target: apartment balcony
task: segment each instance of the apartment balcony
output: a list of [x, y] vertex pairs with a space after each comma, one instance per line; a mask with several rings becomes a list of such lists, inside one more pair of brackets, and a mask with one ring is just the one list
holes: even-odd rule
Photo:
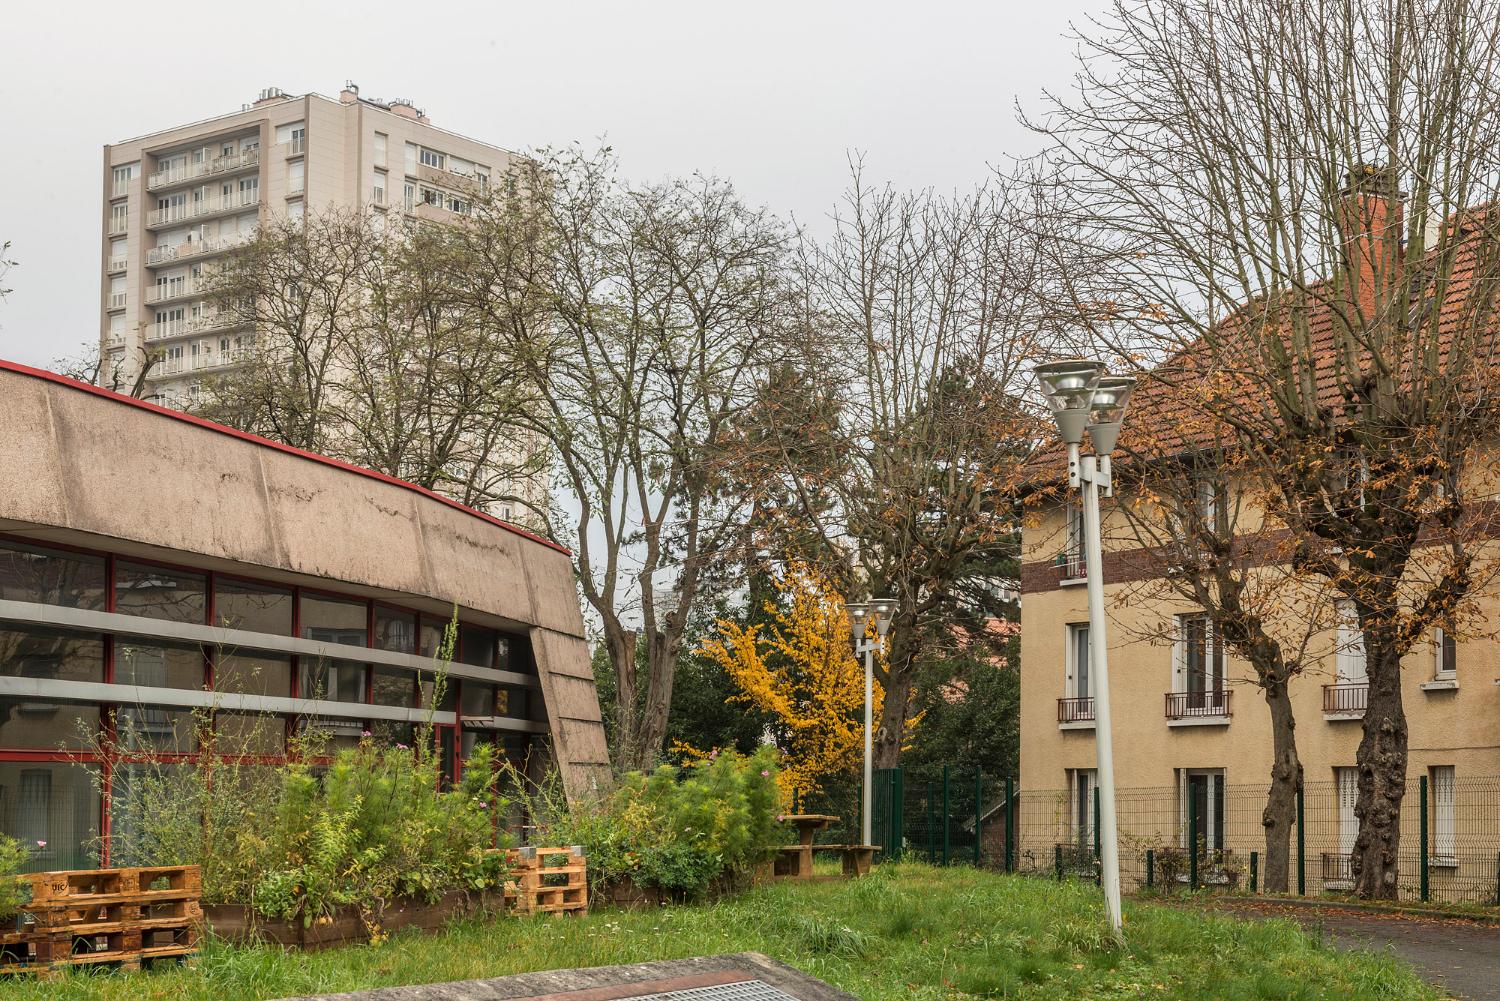
[[237, 172], [257, 167], [260, 162], [260, 151], [257, 149], [219, 157], [198, 163], [191, 163], [181, 167], [156, 171], [148, 175], [146, 187], [148, 192], [190, 182], [200, 178]]
[[1054, 559], [1054, 565], [1057, 570], [1060, 584], [1065, 585], [1083, 583], [1087, 581], [1087, 565], [1085, 557], [1081, 551], [1070, 551], [1066, 550], [1058, 553]]
[[1170, 725], [1228, 725], [1232, 714], [1231, 705], [1232, 691], [1173, 692], [1165, 694], [1165, 716]]
[[128, 258], [124, 257], [108, 259], [107, 270], [112, 273], [125, 271], [128, 264]]
[[227, 310], [208, 315], [185, 320], [187, 333], [202, 333], [232, 329], [245, 325], [244, 321], [232, 312]]
[[107, 350], [110, 349], [123, 348], [125, 344], [125, 335], [121, 333], [107, 335], [104, 340], [104, 345]]
[[156, 229], [206, 217], [243, 210], [260, 204], [259, 190], [236, 193], [227, 198], [213, 198], [151, 211], [147, 217], [147, 229]]
[[126, 306], [128, 297], [128, 293], [124, 291], [118, 292], [110, 292], [108, 300], [108, 309], [120, 309]]
[[229, 235], [207, 240], [196, 240], [173, 247], [156, 247], [148, 252], [146, 262], [147, 266], [153, 266], [172, 263], [183, 260], [209, 257], [235, 249], [248, 243], [255, 237], [253, 232]]
[[1092, 726], [1095, 719], [1094, 699], [1090, 697], [1081, 698], [1058, 698], [1058, 721], [1060, 726], [1066, 726], [1074, 724], [1085, 724]]
[[208, 284], [200, 280], [185, 280], [155, 285], [147, 288], [146, 304], [157, 304], [188, 297], [207, 295], [210, 291]]
[[170, 376], [217, 370], [227, 369], [248, 359], [248, 353], [242, 350], [238, 351], [233, 350], [214, 355], [202, 355], [195, 357], [188, 357], [164, 359], [150, 373], [155, 376]]
[[1323, 685], [1323, 712], [1326, 720], [1354, 720], [1363, 718], [1368, 704], [1368, 684], [1363, 682]]
[[148, 343], [186, 334], [188, 332], [186, 320], [173, 320], [175, 321], [153, 323], [147, 328], [145, 338]]
[[292, 156], [301, 155], [306, 152], [306, 138], [303, 136], [286, 141], [278, 145], [284, 156]]

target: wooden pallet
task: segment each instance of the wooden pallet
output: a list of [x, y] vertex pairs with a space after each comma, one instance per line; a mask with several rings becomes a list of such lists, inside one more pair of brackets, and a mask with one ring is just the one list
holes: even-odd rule
[[20, 877], [31, 885], [31, 901], [25, 908], [26, 921], [16, 931], [0, 934], [0, 973], [29, 973], [48, 980], [73, 967], [111, 965], [130, 970], [158, 960], [187, 958], [197, 954], [201, 883], [197, 866], [85, 870], [30, 874]]
[[522, 914], [550, 913], [559, 914], [586, 914], [588, 909], [588, 894], [585, 857], [580, 848], [526, 848], [513, 850], [509, 853], [515, 876], [506, 888], [507, 900], [514, 900], [515, 909]]

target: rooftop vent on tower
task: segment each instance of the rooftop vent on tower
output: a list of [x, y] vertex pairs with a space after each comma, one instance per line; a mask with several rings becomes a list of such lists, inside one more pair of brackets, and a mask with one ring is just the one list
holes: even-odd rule
[[257, 100], [253, 103], [257, 106], [267, 103], [282, 101], [288, 99], [288, 95], [281, 89], [277, 87], [269, 87], [260, 91]]

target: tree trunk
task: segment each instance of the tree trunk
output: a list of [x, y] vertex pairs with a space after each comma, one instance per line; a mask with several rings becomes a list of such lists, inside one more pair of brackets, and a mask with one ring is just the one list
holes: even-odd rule
[[606, 620], [605, 628], [607, 649], [616, 679], [615, 734], [614, 763], [618, 772], [631, 770], [638, 755], [640, 721], [638, 711], [636, 644], [636, 633], [613, 626]]
[[1357, 752], [1358, 776], [1358, 798], [1354, 810], [1360, 824], [1351, 862], [1357, 896], [1369, 899], [1396, 899], [1398, 888], [1398, 854], [1400, 838], [1400, 810], [1406, 782], [1408, 735], [1400, 688], [1400, 657], [1390, 652], [1370, 650], [1368, 703], [1363, 722], [1363, 736]]
[[1296, 819], [1296, 799], [1298, 790], [1302, 788], [1303, 774], [1295, 743], [1295, 722], [1287, 682], [1283, 680], [1266, 686], [1263, 691], [1272, 720], [1273, 759], [1271, 781], [1263, 817], [1265, 832], [1265, 858], [1261, 886], [1266, 892], [1281, 893], [1290, 892], [1290, 838]]
[[641, 707], [635, 759], [631, 766], [635, 770], [647, 771], [656, 766], [662, 754], [671, 703], [678, 643], [660, 634], [648, 635], [647, 651], [648, 673], [644, 703]]
[[900, 669], [894, 663], [890, 666], [889, 683], [885, 686], [884, 698], [879, 718], [875, 722], [875, 730], [872, 743], [873, 769], [893, 768], [899, 766], [906, 720], [906, 712], [910, 699], [912, 676], [912, 668]]

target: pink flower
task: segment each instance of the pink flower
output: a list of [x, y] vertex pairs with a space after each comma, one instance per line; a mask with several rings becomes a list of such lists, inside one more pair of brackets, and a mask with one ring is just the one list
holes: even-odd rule
[[364, 730], [362, 733], [362, 738], [368, 738], [372, 737], [372, 732], [368, 730]]
[[761, 777], [769, 777], [769, 770], [761, 770]]
[[403, 743], [398, 743], [394, 746], [399, 750], [405, 750], [409, 748]]
[[45, 849], [47, 845], [47, 841], [43, 840], [37, 840], [36, 843], [39, 849]]

